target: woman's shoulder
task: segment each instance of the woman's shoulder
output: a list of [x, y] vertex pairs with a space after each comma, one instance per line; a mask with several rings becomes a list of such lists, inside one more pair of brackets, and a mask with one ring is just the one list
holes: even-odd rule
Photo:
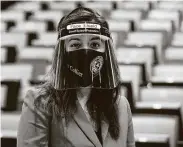
[[124, 111], [124, 109], [128, 111], [130, 110], [130, 106], [128, 100], [125, 96], [121, 95], [119, 95], [116, 103], [117, 103], [117, 104], [119, 108], [119, 109], [123, 109]]
[[116, 102], [118, 106], [119, 105], [128, 105], [128, 101], [126, 97], [120, 94], [119, 95]]
[[48, 89], [47, 89], [43, 86], [34, 86], [36, 87], [31, 87], [26, 93], [26, 95], [23, 102], [24, 102], [24, 104], [28, 106], [31, 110], [35, 111], [36, 110], [42, 111], [46, 113], [50, 113], [50, 109], [51, 99], [49, 92], [50, 93]]

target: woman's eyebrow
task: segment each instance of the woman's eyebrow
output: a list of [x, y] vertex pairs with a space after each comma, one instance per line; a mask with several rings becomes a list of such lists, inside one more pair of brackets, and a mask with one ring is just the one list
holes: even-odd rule
[[81, 41], [80, 40], [79, 38], [72, 38], [68, 40], [70, 41], [69, 42], [73, 40]]
[[103, 42], [105, 41], [101, 38], [97, 36], [98, 37], [94, 37], [90, 39], [93, 40], [99, 40]]

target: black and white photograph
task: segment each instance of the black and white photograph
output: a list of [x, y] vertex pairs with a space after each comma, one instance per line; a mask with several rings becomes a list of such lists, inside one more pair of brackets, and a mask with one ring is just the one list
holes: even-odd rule
[[183, 147], [183, 0], [60, 0], [24, 0], [14, 1], [2, 0], [0, 17], [1, 43], [1, 63], [0, 67], [1, 73], [1, 102], [1, 129], [0, 133], [1, 139], [1, 147]]

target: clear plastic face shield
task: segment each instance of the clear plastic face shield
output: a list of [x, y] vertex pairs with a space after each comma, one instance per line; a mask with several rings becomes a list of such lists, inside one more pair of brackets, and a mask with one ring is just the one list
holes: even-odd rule
[[74, 89], [84, 87], [97, 88], [108, 89], [115, 88], [118, 84], [120, 80], [117, 62], [114, 53], [111, 39], [108, 30], [104, 30], [107, 28], [101, 28], [100, 24], [91, 24], [85, 23], [67, 25], [62, 31], [60, 35], [61, 36], [58, 40], [56, 47], [57, 54], [55, 61], [55, 72], [54, 70], [55, 77], [53, 81], [55, 89], [61, 90], [66, 89]]

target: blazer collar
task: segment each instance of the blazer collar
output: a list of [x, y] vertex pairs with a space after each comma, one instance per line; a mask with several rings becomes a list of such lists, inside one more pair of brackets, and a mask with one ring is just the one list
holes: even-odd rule
[[[77, 111], [74, 116], [74, 119], [76, 123], [82, 131], [86, 136], [94, 145], [94, 146], [98, 147], [102, 147], [102, 146], [94, 130], [92, 125], [88, 120], [83, 109], [82, 108], [79, 102], [77, 101], [76, 103], [77, 107]], [[102, 132], [103, 144], [104, 142], [108, 132], [108, 126], [109, 128], [108, 124], [103, 121], [102, 122]]]

